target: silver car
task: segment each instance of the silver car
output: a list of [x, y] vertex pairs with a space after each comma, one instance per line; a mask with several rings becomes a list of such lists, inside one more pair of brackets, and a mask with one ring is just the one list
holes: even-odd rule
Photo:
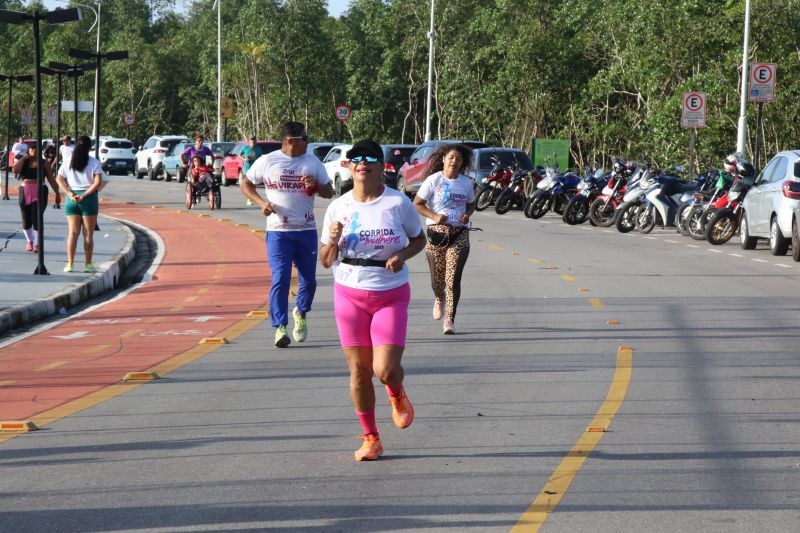
[[[800, 150], [782, 151], [774, 156], [758, 176], [753, 187], [749, 190], [743, 201], [744, 217], [741, 224], [741, 240], [743, 248], [753, 248], [757, 239], [768, 239], [772, 255], [785, 255], [792, 240], [794, 227], [796, 232], [797, 220], [800, 215], [800, 164]], [[800, 262], [800, 246], [793, 246], [793, 256]]]

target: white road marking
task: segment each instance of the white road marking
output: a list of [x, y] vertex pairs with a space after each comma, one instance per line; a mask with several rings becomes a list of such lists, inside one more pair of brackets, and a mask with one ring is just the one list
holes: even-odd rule
[[786, 268], [793, 268], [789, 265], [788, 265], [776, 263], [775, 266]]
[[762, 263], [766, 263], [768, 262], [767, 260], [757, 259], [752, 259], [753, 261]]
[[727, 255], [740, 258], [741, 258], [745, 257], [739, 254], [735, 254], [731, 253]]
[[601, 231], [604, 231], [602, 232], [609, 233], [615, 233], [610, 230], [607, 230], [605, 229]]
[[722, 253], [722, 251], [721, 250], [713, 249], [710, 248], [706, 250], [708, 250], [708, 251], [716, 253]]
[[687, 244], [684, 246], [695, 248], [700, 248], [700, 246], [692, 244]]
[[657, 240], [657, 238], [649, 236], [646, 236], [643, 238], [653, 240]]
[[665, 240], [665, 242], [676, 244], [680, 244], [679, 243], [678, 241], [671, 240], [667, 239], [669, 240]]

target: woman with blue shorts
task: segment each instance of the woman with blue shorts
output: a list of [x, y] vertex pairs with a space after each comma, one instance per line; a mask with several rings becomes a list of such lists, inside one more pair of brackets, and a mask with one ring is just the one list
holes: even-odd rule
[[383, 152], [380, 145], [368, 139], [355, 144], [346, 154], [353, 179], [353, 189], [332, 202], [327, 209], [321, 234], [320, 261], [325, 268], [334, 267], [334, 309], [341, 344], [350, 373], [350, 393], [363, 430], [363, 445], [354, 453], [357, 461], [378, 459], [383, 450], [375, 419], [375, 392], [372, 381], [374, 374], [384, 384], [389, 395], [393, 421], [398, 428], [406, 428], [413, 422], [414, 411], [403, 387], [404, 372], [401, 361], [405, 345], [410, 291], [406, 261], [423, 250], [426, 242], [418, 215], [407, 196], [382, 184]]
[[83, 236], [85, 260], [84, 272], [94, 272], [94, 267], [92, 263], [93, 245], [93, 235], [99, 210], [98, 192], [102, 187], [103, 172], [99, 161], [89, 154], [91, 147], [91, 139], [87, 136], [80, 136], [70, 158], [64, 159], [58, 171], [57, 181], [61, 189], [65, 190], [67, 198], [65, 208], [68, 224], [67, 253], [67, 263], [63, 272], [72, 272], [78, 237], [83, 230]]

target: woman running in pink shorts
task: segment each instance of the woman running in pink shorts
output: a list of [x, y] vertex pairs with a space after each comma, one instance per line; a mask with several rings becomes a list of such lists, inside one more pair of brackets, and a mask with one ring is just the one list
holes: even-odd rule
[[373, 140], [363, 140], [355, 144], [346, 154], [353, 179], [353, 190], [331, 202], [326, 213], [321, 236], [320, 259], [323, 266], [334, 270], [334, 308], [341, 344], [350, 372], [350, 394], [363, 429], [363, 444], [355, 453], [355, 460], [376, 460], [383, 450], [375, 419], [375, 393], [371, 377], [375, 374], [385, 386], [389, 396], [394, 424], [402, 430], [413, 422], [414, 410], [403, 388], [404, 371], [401, 362], [405, 345], [410, 292], [406, 261], [423, 250], [426, 242], [418, 214], [406, 195], [382, 185], [383, 149]]

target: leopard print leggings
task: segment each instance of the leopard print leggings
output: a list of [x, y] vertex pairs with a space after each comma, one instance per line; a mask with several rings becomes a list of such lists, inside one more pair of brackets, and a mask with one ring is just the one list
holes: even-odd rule
[[428, 242], [426, 246], [426, 253], [429, 265], [433, 292], [435, 297], [446, 304], [445, 319], [454, 320], [461, 291], [461, 279], [463, 270], [470, 252], [469, 231], [463, 231], [447, 246], [434, 246]]

